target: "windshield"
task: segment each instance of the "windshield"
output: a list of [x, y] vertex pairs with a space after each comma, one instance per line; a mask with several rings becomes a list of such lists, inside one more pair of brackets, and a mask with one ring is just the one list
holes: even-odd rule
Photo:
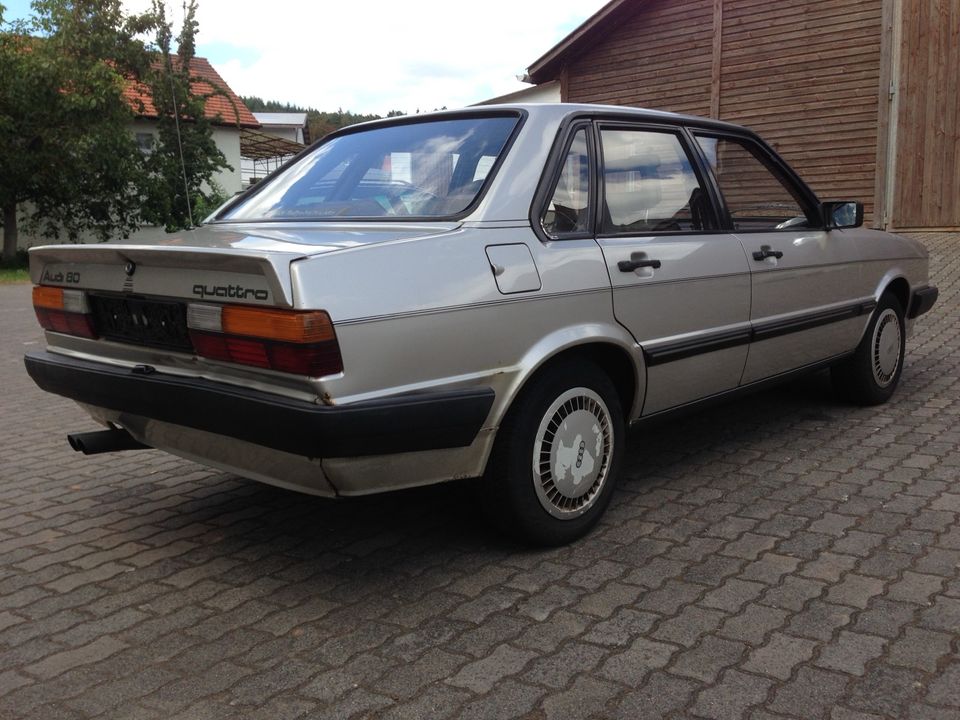
[[221, 219], [232, 220], [415, 217], [444, 217], [458, 214], [474, 202], [518, 121], [517, 116], [490, 116], [410, 123], [378, 127], [334, 137], [272, 179], [258, 192], [228, 211]]

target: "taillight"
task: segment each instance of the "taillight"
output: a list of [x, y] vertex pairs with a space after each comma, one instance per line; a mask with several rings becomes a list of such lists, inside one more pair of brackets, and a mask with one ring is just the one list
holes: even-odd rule
[[38, 321], [45, 330], [88, 338], [96, 338], [97, 334], [91, 317], [86, 295], [83, 291], [36, 285], [33, 289], [33, 304]]
[[249, 307], [190, 304], [187, 310], [187, 321], [191, 340], [198, 355], [211, 359], [265, 368], [287, 373], [317, 377], [339, 373], [343, 368], [340, 350], [331, 320], [325, 311], [299, 311]]

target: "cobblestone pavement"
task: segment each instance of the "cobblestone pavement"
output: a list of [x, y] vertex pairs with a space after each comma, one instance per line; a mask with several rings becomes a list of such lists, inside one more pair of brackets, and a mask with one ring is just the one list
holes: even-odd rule
[[460, 488], [449, 486], [337, 503], [268, 488], [153, 451], [86, 458], [69, 451], [63, 435], [93, 426], [73, 404], [37, 391], [21, 369], [24, 349], [42, 344], [24, 286], [0, 286], [0, 417], [4, 431], [0, 454], [0, 717], [5, 718], [424, 718], [781, 718], [959, 718], [960, 699], [960, 237], [927, 235], [941, 303], [918, 324], [899, 392], [890, 404], [873, 410], [844, 406], [835, 399], [823, 374], [633, 436], [624, 479], [605, 521], [589, 538], [564, 549], [531, 552], [505, 542], [475, 518]]

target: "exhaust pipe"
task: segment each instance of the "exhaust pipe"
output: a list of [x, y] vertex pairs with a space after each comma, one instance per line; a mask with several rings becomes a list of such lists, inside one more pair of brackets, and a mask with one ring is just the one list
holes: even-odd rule
[[131, 436], [126, 430], [119, 428], [83, 433], [68, 434], [67, 438], [70, 445], [73, 449], [86, 455], [91, 455], [109, 452], [128, 450], [149, 449], [149, 446], [142, 444]]

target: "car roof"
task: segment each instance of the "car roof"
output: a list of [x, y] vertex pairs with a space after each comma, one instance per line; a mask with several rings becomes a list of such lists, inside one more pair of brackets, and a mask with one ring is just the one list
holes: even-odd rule
[[469, 116], [497, 115], [506, 112], [520, 113], [542, 122], [559, 122], [569, 117], [584, 116], [685, 125], [755, 135], [750, 129], [740, 125], [705, 117], [644, 108], [614, 105], [579, 103], [510, 103], [441, 110], [409, 116], [401, 116], [375, 120], [345, 127], [334, 134], [346, 134], [357, 130], [380, 125], [408, 122], [420, 122], [435, 119]]

